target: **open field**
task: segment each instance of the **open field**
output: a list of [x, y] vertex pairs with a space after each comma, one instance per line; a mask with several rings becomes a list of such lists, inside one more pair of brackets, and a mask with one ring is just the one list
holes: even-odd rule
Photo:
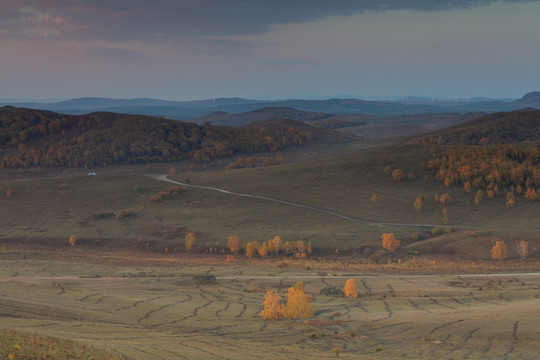
[[[343, 275], [338, 272], [323, 276], [297, 269], [286, 270], [267, 267], [206, 264], [188, 261], [170, 266], [148, 266], [136, 263], [120, 265], [91, 262], [25, 259], [3, 256], [0, 266], [0, 327], [21, 329], [67, 338], [143, 359], [248, 359], [256, 357], [267, 359], [295, 359], [334, 358], [334, 348], [342, 349], [341, 358], [380, 359], [402, 358], [411, 359], [456, 359], [467, 358], [490, 359], [535, 359], [539, 357], [540, 334], [535, 313], [540, 310], [540, 275], [525, 274], [488, 276], [474, 275], [419, 276], [409, 275]], [[298, 281], [304, 281], [306, 290], [314, 296], [315, 316], [306, 323], [293, 321], [264, 321], [256, 315], [261, 310], [265, 289], [278, 289], [281, 294]], [[329, 287], [343, 288], [346, 278], [355, 277], [361, 297], [355, 300], [318, 294], [323, 289]], [[192, 276], [206, 272], [218, 276], [215, 283], [201, 284]]]

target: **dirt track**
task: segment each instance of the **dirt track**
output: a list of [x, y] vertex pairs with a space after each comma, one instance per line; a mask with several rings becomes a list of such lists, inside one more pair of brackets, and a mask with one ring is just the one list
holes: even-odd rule
[[[147, 177], [158, 180], [182, 186], [208, 190], [219, 192], [225, 194], [242, 197], [258, 199], [310, 210], [320, 212], [349, 221], [375, 226], [396, 226], [420, 228], [432, 228], [440, 226], [440, 224], [403, 223], [387, 222], [361, 218], [357, 218], [346, 215], [327, 209], [288, 201], [279, 199], [256, 195], [235, 192], [224, 189], [214, 187], [188, 184], [169, 179], [166, 175], [152, 175], [148, 174]], [[447, 227], [452, 229], [475, 230], [486, 230], [515, 231], [540, 232], [540, 229], [527, 229], [503, 227], [485, 227], [477, 226], [455, 225], [444, 225]]]

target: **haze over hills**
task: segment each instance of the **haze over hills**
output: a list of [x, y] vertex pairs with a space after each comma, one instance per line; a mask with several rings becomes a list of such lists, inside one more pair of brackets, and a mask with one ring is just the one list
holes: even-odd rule
[[452, 100], [448, 101], [433, 98], [411, 97], [405, 97], [388, 101], [369, 101], [353, 99], [301, 100], [297, 99], [272, 101], [268, 100], [254, 100], [238, 98], [223, 98], [193, 101], [172, 101], [144, 98], [133, 99], [85, 98], [79, 98], [59, 102], [47, 103], [27, 102], [29, 103], [4, 102], [0, 101], [0, 105], [10, 105], [21, 107], [54, 111], [69, 114], [80, 114], [101, 111], [158, 116], [164, 116], [175, 120], [198, 118], [220, 111], [228, 113], [237, 113], [248, 112], [267, 107], [279, 107], [292, 108], [303, 111], [318, 112], [333, 114], [361, 113], [385, 116], [408, 115], [432, 113], [466, 113], [476, 111], [494, 112], [515, 110], [525, 107], [540, 108], [540, 103], [537, 93], [529, 93], [521, 99], [512, 102], [492, 99], [479, 98]]

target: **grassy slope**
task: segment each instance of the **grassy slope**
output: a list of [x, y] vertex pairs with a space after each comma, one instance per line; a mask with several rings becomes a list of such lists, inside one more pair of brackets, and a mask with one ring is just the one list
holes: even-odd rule
[[[317, 249], [353, 248], [365, 242], [378, 245], [382, 232], [395, 232], [406, 246], [408, 235], [423, 228], [392, 226], [376, 226], [352, 222], [321, 213], [255, 199], [241, 198], [201, 189], [190, 188], [175, 199], [159, 202], [150, 201], [150, 197], [172, 185], [136, 175], [105, 175], [101, 173], [96, 177], [70, 177], [0, 182], [0, 201], [7, 206], [0, 207], [0, 222], [3, 239], [39, 238], [47, 242], [65, 244], [72, 233], [78, 238], [80, 244], [102, 242], [134, 245], [140, 239], [157, 241], [157, 247], [181, 248], [185, 231], [197, 231], [198, 246], [224, 245], [229, 235], [238, 234], [244, 241], [265, 240], [277, 235], [292, 241], [302, 238], [312, 241]], [[188, 177], [193, 184], [216, 186], [235, 191], [267, 196], [328, 209], [354, 217], [383, 222], [441, 224], [443, 206], [432, 201], [434, 194], [449, 192], [455, 200], [453, 204], [447, 206], [450, 225], [460, 225], [486, 227], [508, 227], [514, 229], [530, 230], [540, 228], [540, 220], [534, 216], [538, 203], [518, 198], [515, 208], [507, 209], [503, 198], [484, 199], [478, 209], [474, 204], [474, 195], [455, 187], [446, 188], [439, 183], [425, 182], [418, 172], [415, 180], [396, 183], [384, 172], [379, 160], [382, 155], [394, 159], [392, 166], [401, 168], [406, 173], [417, 168], [418, 162], [426, 160], [427, 147], [391, 147], [381, 151], [365, 152], [324, 160], [265, 168], [184, 173], [172, 177], [183, 182]], [[478, 253], [488, 257], [492, 239], [499, 236], [510, 240], [523, 238], [531, 240], [531, 251], [535, 251], [536, 244], [533, 236], [525, 231], [489, 232], [462, 232], [445, 236], [445, 245], [459, 252], [466, 244], [470, 248], [471, 242], [479, 244]], [[120, 221], [112, 218], [96, 219], [93, 215], [105, 212], [115, 212], [121, 210], [132, 212], [136, 216]], [[146, 230], [153, 223], [170, 229], [175, 225], [180, 229], [172, 234], [151, 234]], [[421, 213], [414, 210], [413, 203], [418, 193], [426, 194], [427, 200]], [[426, 244], [430, 251], [451, 250], [442, 246], [434, 246]], [[10, 199], [3, 194], [8, 187], [14, 191]], [[373, 194], [377, 196], [376, 204], [370, 200]]]

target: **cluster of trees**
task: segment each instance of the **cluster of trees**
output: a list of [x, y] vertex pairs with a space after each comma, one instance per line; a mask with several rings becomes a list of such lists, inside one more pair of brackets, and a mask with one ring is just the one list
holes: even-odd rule
[[298, 258], [305, 258], [312, 253], [312, 248], [311, 241], [306, 243], [304, 240], [299, 240], [295, 242], [282, 242], [280, 235], [268, 240], [260, 242], [256, 241], [252, 241], [245, 244], [244, 245], [237, 235], [231, 235], [228, 239], [227, 246], [232, 253], [237, 254], [243, 250], [248, 259], [257, 255], [263, 258], [269, 255], [278, 255], [280, 252], [287, 255], [293, 255]]
[[186, 192], [187, 188], [184, 187], [174, 186], [158, 193], [150, 198], [150, 200], [155, 201], [160, 201], [176, 197], [179, 193]]
[[102, 166], [121, 164], [177, 161], [189, 158], [196, 162], [207, 161], [216, 158], [231, 156], [237, 153], [251, 153], [275, 151], [294, 145], [300, 145], [313, 139], [312, 134], [307, 131], [298, 131], [292, 126], [255, 128], [202, 125], [147, 116], [106, 113], [96, 113], [80, 116], [65, 116], [49, 112], [11, 108], [3, 108], [0, 112], [0, 167], [67, 166]]
[[313, 316], [312, 296], [304, 293], [304, 286], [303, 282], [298, 282], [295, 287], [288, 288], [287, 296], [287, 300], [285, 304], [282, 303], [281, 297], [276, 290], [268, 290], [265, 297], [265, 301], [263, 302], [264, 308], [259, 315], [264, 319], [278, 320], [281, 319], [306, 319]]
[[25, 109], [19, 109], [9, 106], [0, 108], [0, 148], [12, 147], [29, 141], [35, 137], [58, 133], [69, 125], [73, 116], [63, 115], [46, 111], [40, 111]]
[[[281, 297], [276, 290], [268, 290], [265, 296], [265, 301], [263, 302], [264, 308], [259, 315], [264, 319], [274, 320], [287, 319], [305, 319], [309, 318], [313, 315], [312, 296], [305, 293], [303, 282], [298, 282], [295, 287], [288, 288], [287, 299], [284, 304]], [[331, 288], [333, 290], [340, 293], [350, 299], [356, 299], [358, 296], [358, 290], [354, 279], [348, 279], [343, 289], [342, 294], [339, 289]]]
[[463, 148], [465, 147], [452, 147], [442, 154], [438, 156], [434, 154], [432, 159], [428, 162], [427, 167], [433, 174], [435, 181], [442, 182], [445, 186], [456, 185], [462, 185], [465, 191], [480, 190], [490, 197], [502, 192], [503, 194], [512, 193], [523, 194], [528, 199], [535, 200], [538, 195], [536, 189], [540, 187], [540, 150], [537, 146], [521, 147], [514, 145], [499, 145], [495, 146]]
[[225, 169], [228, 170], [232, 169], [249, 168], [261, 167], [279, 165], [284, 161], [281, 156], [278, 155], [274, 157], [268, 157], [264, 156], [254, 157], [256, 156], [244, 158], [238, 157], [235, 161], [228, 164]]

